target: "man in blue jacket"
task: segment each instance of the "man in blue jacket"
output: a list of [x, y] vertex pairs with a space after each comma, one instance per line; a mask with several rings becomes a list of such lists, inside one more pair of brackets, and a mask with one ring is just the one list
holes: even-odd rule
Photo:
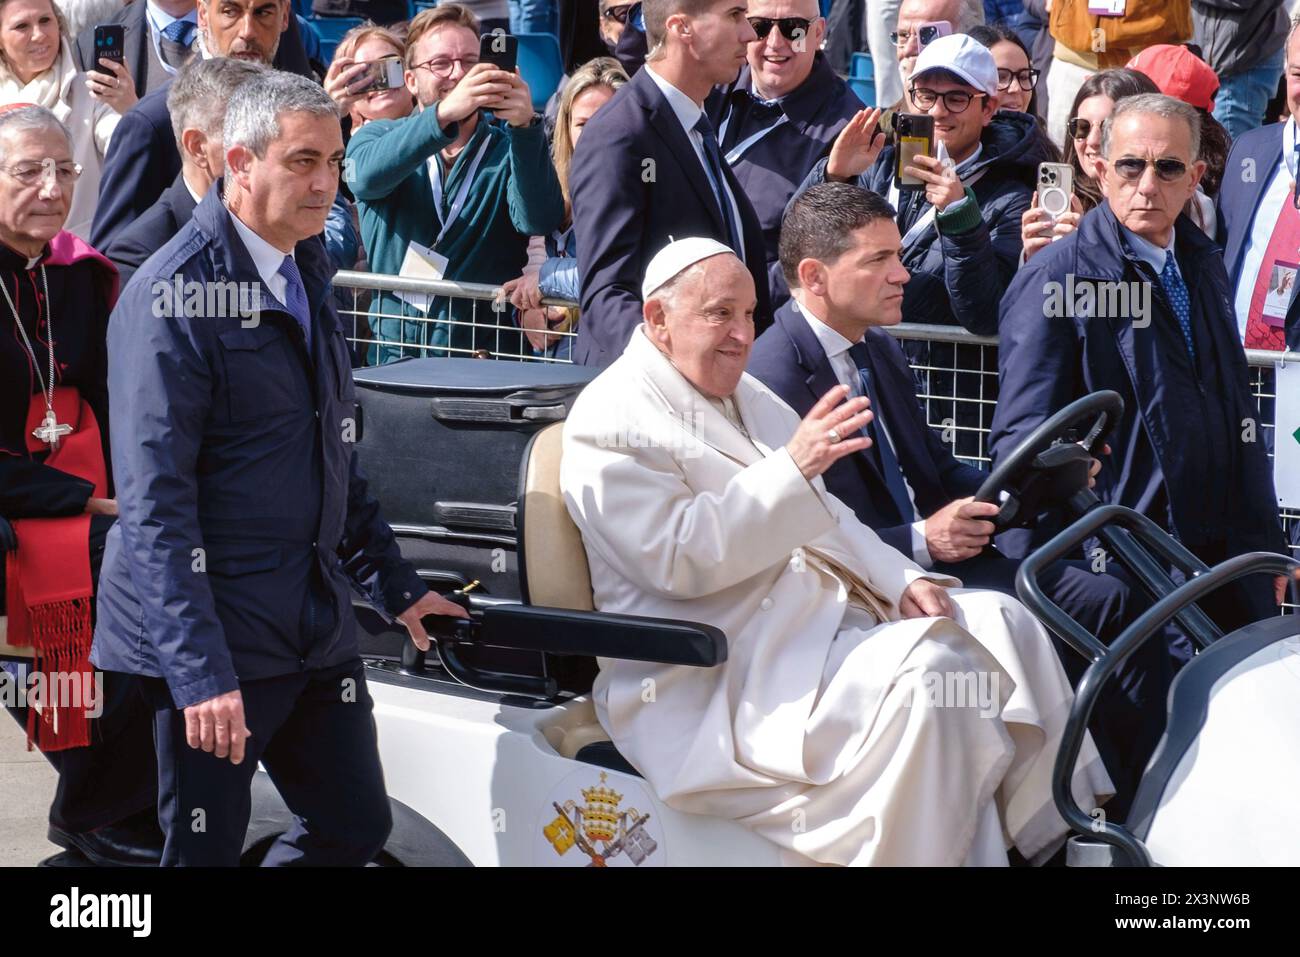
[[[918, 108], [932, 115], [941, 157], [917, 157], [913, 166], [924, 188], [900, 191], [895, 185], [896, 148], [884, 145], [871, 116], [858, 116], [840, 133], [827, 160], [815, 165], [804, 187], [821, 182], [850, 180], [887, 198], [898, 211], [897, 221], [903, 237], [902, 262], [912, 277], [905, 290], [903, 308], [910, 322], [961, 326], [976, 334], [991, 335], [997, 332], [997, 305], [1017, 270], [1021, 249], [1020, 219], [1031, 203], [1038, 163], [1051, 158], [1034, 119], [1026, 114], [997, 111], [997, 67], [989, 50], [968, 36], [957, 34], [930, 42], [917, 58], [908, 90]], [[915, 363], [930, 368], [930, 394], [970, 400], [996, 399], [996, 382], [978, 373], [943, 373], [938, 369], [981, 369], [981, 357], [976, 347], [909, 342], [907, 352]], [[958, 402], [955, 454], [969, 459], [978, 456], [979, 404]], [[929, 405], [930, 422], [937, 423], [954, 414], [952, 398], [935, 398]]]
[[[1021, 270], [1003, 300], [1000, 321], [1001, 396], [992, 422], [994, 464], [1045, 419], [1076, 398], [1101, 389], [1116, 390], [1125, 400], [1125, 411], [1108, 440], [1112, 451], [1098, 477], [1096, 493], [1104, 500], [1134, 508], [1173, 533], [1189, 549], [1210, 565], [1252, 550], [1281, 550], [1284, 545], [1272, 477], [1231, 302], [1230, 284], [1219, 248], [1181, 213], [1206, 168], [1199, 156], [1200, 119], [1190, 106], [1156, 93], [1122, 99], [1106, 122], [1097, 174], [1106, 200], [1084, 217], [1076, 231], [1041, 251]], [[1283, 582], [1245, 580], [1211, 595], [1201, 606], [1227, 630], [1278, 612]], [[1018, 531], [1002, 536], [999, 545], [1018, 557], [1030, 550], [1030, 535]], [[1042, 522], [1037, 532], [1040, 539], [1050, 533], [1053, 522]]]
[[335, 195], [343, 148], [336, 106], [318, 85], [307, 79], [274, 71], [245, 83], [231, 98], [225, 126], [227, 175], [202, 200], [189, 223], [142, 266], [112, 315], [108, 337], [110, 402], [120, 518], [107, 543], [92, 660], [101, 669], [146, 676], [159, 766], [159, 817], [166, 836], [163, 865], [230, 865], [238, 863], [250, 811], [250, 781], [260, 760], [299, 821], [268, 853], [269, 864], [364, 864], [384, 845], [391, 823], [342, 558], [366, 574], [368, 588], [426, 649], [421, 615], [458, 613], [457, 607], [429, 592], [403, 560], [358, 468], [354, 447], [356, 411], [347, 344], [329, 294], [332, 271], [318, 237]]

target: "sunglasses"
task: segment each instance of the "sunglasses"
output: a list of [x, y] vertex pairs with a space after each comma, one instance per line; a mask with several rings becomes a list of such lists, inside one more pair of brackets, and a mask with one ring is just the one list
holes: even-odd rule
[[1092, 130], [1093, 126], [1092, 122], [1086, 119], [1078, 118], [1073, 118], [1068, 121], [1067, 128], [1068, 133], [1071, 138], [1077, 140], [1083, 140], [1088, 138]]
[[1157, 176], [1164, 182], [1174, 182], [1187, 173], [1187, 165], [1179, 160], [1164, 158], [1151, 161], [1136, 157], [1124, 157], [1113, 161], [1112, 165], [1115, 170], [1124, 180], [1135, 181], [1142, 177], [1148, 165], [1154, 166]]
[[808, 18], [792, 17], [779, 18], [751, 17], [747, 19], [760, 40], [766, 39], [774, 26], [779, 27], [780, 33], [788, 40], [793, 41], [807, 37], [809, 28], [812, 20]]
[[602, 17], [622, 24], [626, 24], [632, 8], [635, 4], [630, 3], [621, 5], [607, 7], [602, 13]]
[[897, 46], [905, 47], [909, 44], [913, 36], [917, 36], [921, 46], [927, 45], [935, 40], [938, 35], [939, 27], [932, 25], [922, 26], [918, 31], [890, 32], [889, 37], [890, 41]]
[[1006, 69], [998, 69], [998, 91], [1009, 91], [1013, 85], [1013, 81], [1018, 83], [1022, 91], [1029, 91], [1035, 88], [1041, 73], [1038, 69], [1028, 68], [1017, 72]]

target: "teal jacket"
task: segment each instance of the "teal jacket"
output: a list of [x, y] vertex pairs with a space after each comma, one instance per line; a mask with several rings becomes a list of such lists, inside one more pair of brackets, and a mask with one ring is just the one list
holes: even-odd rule
[[[455, 281], [500, 284], [518, 276], [526, 262], [529, 235], [547, 235], [563, 223], [563, 199], [541, 123], [519, 128], [491, 122], [482, 113], [473, 135], [456, 159], [445, 182], [441, 214], [445, 216], [485, 138], [490, 142], [476, 171], [459, 215], [436, 246], [440, 225], [426, 161], [457, 138], [458, 123], [442, 129], [431, 107], [399, 120], [371, 121], [355, 133], [348, 144], [345, 175], [358, 205], [362, 237], [372, 272], [398, 274], [411, 240], [432, 247], [449, 261], [445, 276]], [[372, 338], [401, 344], [369, 347], [369, 363], [376, 364], [407, 355], [471, 354], [476, 348], [503, 355], [522, 355], [520, 333], [475, 328], [476, 324], [513, 325], [509, 312], [495, 313], [489, 303], [439, 298], [431, 302], [427, 314], [389, 292], [371, 306]]]

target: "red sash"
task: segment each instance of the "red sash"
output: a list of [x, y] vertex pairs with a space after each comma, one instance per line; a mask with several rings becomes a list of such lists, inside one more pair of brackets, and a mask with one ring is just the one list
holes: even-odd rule
[[[89, 556], [89, 514], [58, 518], [30, 518], [13, 521], [19, 548], [7, 556], [8, 641], [15, 646], [34, 648], [33, 670], [43, 683], [40, 696], [28, 701], [40, 707], [29, 707], [27, 738], [45, 752], [89, 745], [89, 719], [94, 707], [94, 674], [90, 663], [93, 587]], [[73, 433], [64, 436], [43, 464], [94, 483], [93, 498], [107, 496], [107, 477], [99, 430], [94, 414], [75, 387], [57, 387], [52, 405], [59, 422], [73, 426]], [[44, 396], [33, 394], [26, 422], [27, 449], [33, 453], [49, 447], [31, 433], [46, 416]], [[74, 689], [80, 700], [71, 700]]]

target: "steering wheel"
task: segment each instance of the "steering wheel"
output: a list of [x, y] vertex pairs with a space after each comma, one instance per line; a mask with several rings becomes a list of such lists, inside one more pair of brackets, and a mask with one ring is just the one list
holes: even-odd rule
[[998, 463], [975, 494], [975, 501], [1000, 504], [1000, 511], [993, 519], [997, 532], [1030, 524], [1046, 507], [1069, 502], [1074, 496], [1088, 489], [1089, 468], [1124, 409], [1123, 398], [1115, 391], [1103, 390], [1079, 398], [1039, 425], [1007, 456]]

